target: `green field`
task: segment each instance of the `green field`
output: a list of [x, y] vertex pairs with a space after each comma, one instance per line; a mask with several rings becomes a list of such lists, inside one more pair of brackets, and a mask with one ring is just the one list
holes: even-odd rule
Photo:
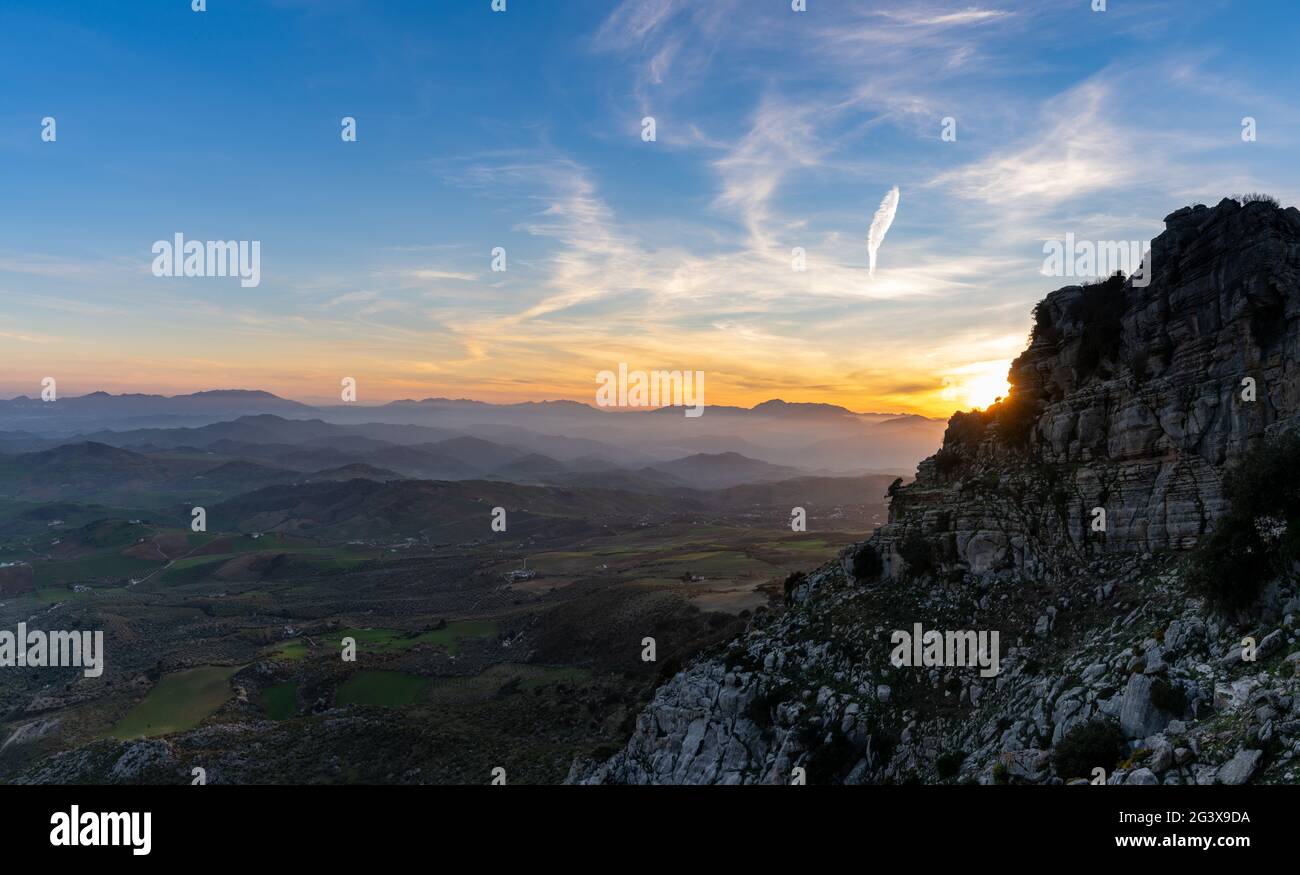
[[233, 695], [229, 680], [242, 666], [205, 666], [168, 675], [153, 687], [145, 698], [138, 704], [114, 727], [112, 735], [122, 740], [158, 736], [192, 729], [227, 701]]
[[143, 577], [160, 566], [162, 562], [134, 558], [112, 552], [75, 560], [33, 563], [34, 578], [39, 585], [109, 579], [114, 580]]
[[297, 711], [297, 684], [293, 682], [283, 682], [272, 685], [262, 692], [262, 704], [268, 718], [274, 720], [284, 720], [294, 715]]
[[97, 587], [81, 592], [75, 592], [67, 586], [39, 586], [33, 591], [17, 597], [17, 599], [33, 599], [37, 604], [46, 606], [62, 602], [79, 602], [94, 599], [119, 597], [129, 593], [128, 589], [121, 587]]
[[782, 540], [764, 542], [762, 546], [775, 550], [793, 552], [817, 554], [835, 553], [842, 547], [843, 543], [833, 543], [819, 537], [809, 537], [807, 538], [790, 538]]
[[429, 678], [392, 671], [362, 670], [353, 675], [336, 690], [336, 705], [369, 705], [387, 707], [400, 707], [418, 702], [426, 695], [429, 685]]
[[321, 570], [333, 570], [353, 568], [374, 559], [373, 552], [365, 553], [346, 547], [286, 547], [267, 549], [264, 543], [269, 538], [264, 538], [259, 541], [247, 541], [247, 544], [262, 544], [256, 547], [242, 545], [238, 551], [196, 555], [177, 560], [162, 576], [162, 580], [169, 584], [182, 584], [198, 582], [219, 570], [226, 562], [245, 556], [254, 555], [266, 557], [284, 555], [300, 563], [302, 568], [313, 568]]
[[[445, 647], [452, 655], [458, 651], [459, 641], [466, 638], [489, 638], [497, 635], [497, 623], [490, 621], [469, 620], [449, 622], [444, 629], [415, 633], [389, 629], [346, 629], [315, 639], [318, 645], [316, 650], [321, 652], [328, 651], [336, 655], [340, 652], [343, 637], [351, 637], [356, 641], [358, 653], [372, 652], [392, 652], [406, 650], [421, 644], [429, 644]], [[306, 658], [311, 651], [306, 641], [300, 638], [277, 645], [275, 652], [276, 658], [294, 661]]]
[[606, 573], [642, 579], [671, 579], [686, 571], [713, 579], [733, 579], [759, 577], [779, 574], [788, 566], [820, 561], [834, 557], [843, 544], [852, 541], [852, 536], [826, 538], [797, 533], [781, 539], [765, 539], [753, 530], [722, 526], [705, 526], [669, 535], [657, 529], [647, 534], [628, 535], [621, 544], [594, 544], [587, 550], [561, 550], [537, 553], [528, 557], [528, 566], [546, 575], [579, 576], [596, 573], [601, 564], [612, 566]]

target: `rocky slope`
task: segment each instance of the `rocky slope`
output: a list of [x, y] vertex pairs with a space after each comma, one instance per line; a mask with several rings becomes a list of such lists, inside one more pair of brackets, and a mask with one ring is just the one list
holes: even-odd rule
[[[1300, 651], [1295, 648], [1300, 599], [1289, 576], [1269, 581], [1243, 610], [1211, 604], [1189, 582], [1190, 549], [1205, 541], [1225, 512], [1224, 472], [1268, 435], [1289, 429], [1300, 416], [1300, 210], [1226, 200], [1215, 207], [1193, 206], [1171, 214], [1148, 255], [1152, 282], [1143, 289], [1121, 279], [1057, 290], [1038, 305], [1029, 346], [1011, 368], [1012, 395], [990, 409], [954, 415], [939, 453], [921, 464], [914, 484], [893, 490], [889, 523], [836, 563], [789, 583], [786, 609], [758, 616], [743, 636], [699, 659], [658, 690], [625, 748], [605, 762], [575, 762], [570, 781], [592, 783], [880, 783], [912, 781], [1174, 783], [1300, 782]], [[891, 635], [920, 623], [925, 630], [998, 631], [1000, 667], [995, 677], [961, 665], [904, 666], [891, 659]], [[1247, 635], [1257, 644], [1255, 654], [1241, 652]]]

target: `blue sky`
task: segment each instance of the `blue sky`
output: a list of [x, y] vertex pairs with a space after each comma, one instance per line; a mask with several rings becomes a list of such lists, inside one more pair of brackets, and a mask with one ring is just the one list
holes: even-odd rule
[[[0, 25], [0, 394], [35, 394], [43, 376], [57, 376], [63, 393], [257, 387], [308, 401], [332, 397], [341, 376], [356, 376], [362, 402], [442, 394], [504, 400], [593, 397], [595, 372], [618, 365], [705, 370], [711, 403], [753, 403], [771, 397], [938, 414], [991, 399], [1027, 335], [1030, 306], [1062, 281], [1041, 275], [1043, 241], [1065, 235], [1102, 240], [1150, 239], [1173, 209], [1246, 191], [1265, 190], [1289, 205], [1299, 201], [1296, 49], [1300, 15], [1294, 2], [1108, 2], [1100, 13], [1086, 0], [942, 3], [808, 1], [808, 12], [791, 12], [789, 0], [511, 0], [500, 14], [485, 0], [366, 2], [346, 0], [212, 0], [197, 14], [186, 0], [6, 1]], [[250, 289], [229, 278], [154, 278], [150, 246], [180, 231], [189, 239], [261, 241], [262, 284]], [[901, 204], [869, 279], [865, 238], [878, 204], [897, 185]], [[357, 119], [357, 143], [340, 140], [341, 117]], [[509, 271], [489, 270], [494, 246], [506, 248]], [[1256, 118], [1258, 140], [1242, 142], [1242, 117]], [[57, 119], [57, 142], [40, 139], [43, 117]], [[656, 118], [657, 141], [642, 142], [642, 117]], [[792, 248], [807, 250], [807, 271], [790, 270]], [[942, 118], [956, 118], [957, 140], [941, 140]]]

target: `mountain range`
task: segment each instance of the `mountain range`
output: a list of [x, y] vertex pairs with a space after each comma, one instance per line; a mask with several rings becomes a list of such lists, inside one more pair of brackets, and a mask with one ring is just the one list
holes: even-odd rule
[[[336, 406], [316, 409], [263, 392], [222, 391], [172, 397], [97, 393], [47, 402], [24, 397], [0, 401], [0, 454], [42, 451], [66, 444], [91, 442], [147, 453], [214, 454], [304, 472], [360, 463], [428, 480], [499, 476], [524, 482], [556, 482], [616, 469], [624, 476], [712, 488], [791, 476], [854, 476], [866, 473], [910, 471], [941, 439], [944, 422], [919, 416], [857, 413], [832, 405], [768, 401], [749, 409], [717, 406], [698, 419], [658, 415], [662, 410], [613, 413], [571, 401], [504, 405], [442, 399], [397, 402], [375, 407]], [[699, 455], [703, 464], [683, 467], [678, 460]]]

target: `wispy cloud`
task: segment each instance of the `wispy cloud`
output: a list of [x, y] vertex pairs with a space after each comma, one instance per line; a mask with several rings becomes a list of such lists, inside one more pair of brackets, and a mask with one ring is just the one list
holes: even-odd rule
[[890, 227], [893, 223], [899, 205], [900, 197], [899, 189], [896, 185], [888, 192], [874, 215], [867, 238], [867, 243], [869, 258], [869, 276], [874, 278], [878, 252]]
[[918, 27], [946, 27], [984, 23], [1006, 18], [1011, 13], [1006, 10], [971, 7], [957, 11], [940, 11], [924, 8], [880, 10], [877, 14], [883, 18]]
[[988, 204], [1013, 204], [1027, 200], [1047, 206], [1087, 194], [1123, 186], [1150, 170], [1139, 157], [1134, 139], [1111, 120], [1115, 96], [1102, 81], [1092, 80], [1055, 98], [1043, 108], [1037, 136], [1019, 148], [990, 155], [971, 164], [939, 175], [934, 183], [949, 188], [960, 197], [980, 200]]
[[452, 280], [466, 282], [473, 282], [479, 279], [480, 275], [476, 274], [435, 269], [422, 268], [400, 271], [401, 275], [419, 280]]

